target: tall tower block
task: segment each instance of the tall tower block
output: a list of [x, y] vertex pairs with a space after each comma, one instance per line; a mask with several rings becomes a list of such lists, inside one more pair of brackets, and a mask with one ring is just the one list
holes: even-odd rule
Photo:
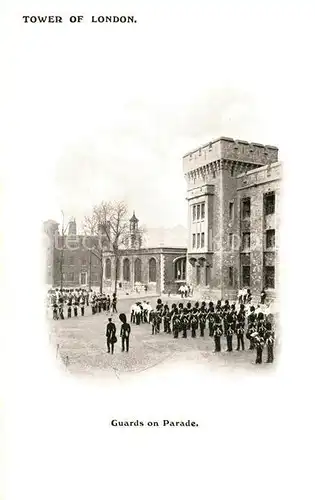
[[235, 252], [231, 251], [230, 234], [240, 234], [239, 217], [239, 204], [237, 200], [237, 176], [278, 160], [278, 147], [221, 137], [186, 154], [183, 158], [183, 170], [187, 185], [188, 217], [188, 230], [187, 281], [196, 289], [209, 294], [214, 298], [220, 298], [225, 295], [229, 287], [229, 270], [232, 266], [236, 273], [234, 278], [235, 290], [239, 284], [239, 248], [236, 244]]

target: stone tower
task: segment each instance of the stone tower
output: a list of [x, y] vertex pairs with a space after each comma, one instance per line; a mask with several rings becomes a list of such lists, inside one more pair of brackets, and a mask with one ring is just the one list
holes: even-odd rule
[[[239, 224], [237, 196], [237, 176], [259, 167], [278, 160], [278, 148], [261, 144], [222, 137], [186, 154], [183, 158], [183, 170], [187, 185], [188, 217], [187, 281], [196, 289], [205, 292], [209, 292], [213, 298], [221, 298], [228, 288], [229, 274], [230, 267], [239, 268], [239, 248], [234, 252], [230, 251], [229, 233], [239, 233]], [[235, 288], [239, 283], [238, 276], [235, 277]]]

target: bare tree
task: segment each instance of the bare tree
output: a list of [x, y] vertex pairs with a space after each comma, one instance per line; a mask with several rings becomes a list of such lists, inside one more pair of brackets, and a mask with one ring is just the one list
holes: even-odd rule
[[83, 223], [83, 227], [85, 234], [98, 236], [97, 240], [97, 244], [90, 252], [99, 259], [101, 268], [101, 279], [100, 290], [102, 293], [102, 289], [105, 267], [105, 257], [112, 254], [114, 258], [114, 291], [117, 292], [118, 274], [118, 268], [119, 258], [122, 252], [127, 248], [141, 248], [144, 231], [144, 229], [136, 227], [136, 235], [133, 233], [133, 239], [131, 239], [130, 225], [127, 204], [121, 200], [117, 202], [102, 202], [98, 205], [94, 206], [91, 216], [86, 216]]

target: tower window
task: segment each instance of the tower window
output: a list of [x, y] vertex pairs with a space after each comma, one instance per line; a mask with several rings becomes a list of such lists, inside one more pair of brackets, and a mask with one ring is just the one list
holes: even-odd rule
[[201, 206], [201, 219], [204, 219], [205, 217], [205, 203], [202, 203]]
[[249, 219], [251, 214], [251, 209], [250, 198], [246, 198], [242, 200], [242, 218], [245, 219]]
[[270, 249], [275, 247], [275, 230], [273, 229], [266, 231], [266, 248]]
[[242, 286], [248, 288], [250, 287], [250, 266], [242, 266]]
[[201, 248], [204, 248], [205, 244], [205, 234], [203, 231], [201, 234]]
[[273, 191], [272, 193], [268, 193], [264, 195], [264, 211], [265, 215], [270, 215], [274, 213], [275, 213], [275, 194]]
[[192, 247], [195, 248], [196, 246], [196, 236], [195, 232], [192, 236]]
[[250, 233], [246, 232], [247, 233], [243, 233], [242, 238], [242, 250], [250, 250]]
[[198, 204], [197, 207], [197, 220], [201, 219], [200, 218], [200, 204]]
[[234, 220], [234, 202], [232, 201], [233, 202], [229, 202], [229, 220], [232, 221]]
[[275, 270], [274, 266], [265, 266], [264, 271], [264, 282], [265, 288], [270, 289], [274, 289], [275, 287]]
[[193, 219], [195, 222], [196, 218], [196, 205], [193, 205]]
[[200, 233], [198, 233], [197, 236], [197, 248], [200, 248]]

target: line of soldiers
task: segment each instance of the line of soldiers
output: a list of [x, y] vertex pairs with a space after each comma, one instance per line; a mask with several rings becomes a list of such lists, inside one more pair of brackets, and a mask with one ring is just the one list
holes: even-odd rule
[[194, 306], [189, 302], [185, 305], [183, 303], [173, 304], [170, 309], [167, 304], [163, 304], [161, 299], [158, 299], [156, 309], [151, 312], [152, 335], [160, 333], [163, 322], [163, 331], [168, 334], [172, 333], [175, 339], [179, 338], [179, 334], [182, 333], [182, 338], [186, 338], [190, 330], [192, 338], [196, 338], [198, 329], [200, 333], [200, 337], [204, 337], [207, 329], [210, 337], [214, 338], [215, 352], [221, 352], [221, 340], [224, 335], [226, 339], [227, 352], [233, 352], [233, 337], [237, 340], [237, 351], [245, 349], [245, 336], [249, 341], [249, 350], [256, 350], [257, 354], [256, 363], [261, 365], [264, 346], [267, 345], [267, 362], [272, 363], [274, 359], [273, 347], [275, 342], [274, 323], [273, 315], [263, 313], [259, 306], [241, 304], [237, 307], [235, 303], [231, 304], [225, 299], [224, 305], [220, 299], [215, 306], [212, 301], [208, 304], [196, 302]]
[[112, 298], [108, 295], [95, 292], [91, 290], [90, 292], [80, 289], [67, 289], [61, 291], [57, 289], [47, 297], [48, 307], [51, 306], [53, 313], [53, 320], [65, 319], [64, 311], [67, 310], [67, 318], [71, 318], [73, 311], [73, 316], [77, 317], [81, 311], [81, 316], [84, 316], [85, 312], [85, 307], [91, 306], [92, 314], [100, 313], [103, 311], [117, 313], [117, 297], [115, 293], [113, 293]]

